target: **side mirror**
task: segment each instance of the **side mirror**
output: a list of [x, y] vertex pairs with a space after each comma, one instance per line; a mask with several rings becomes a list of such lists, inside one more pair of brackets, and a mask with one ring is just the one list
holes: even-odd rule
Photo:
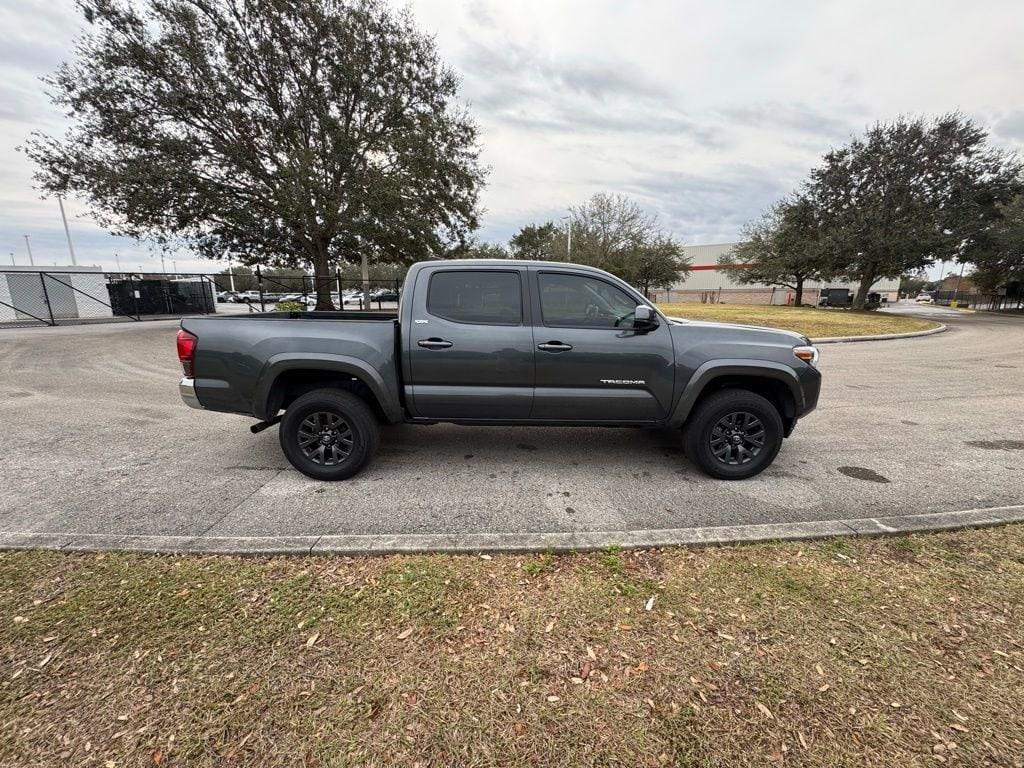
[[634, 327], [636, 330], [647, 331], [652, 330], [658, 326], [654, 311], [652, 307], [645, 305], [637, 305], [634, 314]]

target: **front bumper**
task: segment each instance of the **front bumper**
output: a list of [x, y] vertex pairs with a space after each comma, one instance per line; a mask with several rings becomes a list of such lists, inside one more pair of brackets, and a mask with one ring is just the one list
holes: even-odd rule
[[183, 377], [179, 383], [179, 393], [185, 404], [192, 408], [199, 409], [205, 408], [200, 402], [196, 394], [195, 387], [195, 383], [193, 378]]

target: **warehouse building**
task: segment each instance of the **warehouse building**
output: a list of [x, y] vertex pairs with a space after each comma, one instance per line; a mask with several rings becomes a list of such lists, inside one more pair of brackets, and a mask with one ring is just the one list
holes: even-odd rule
[[[730, 279], [730, 272], [744, 267], [725, 267], [718, 264], [718, 259], [739, 244], [734, 242], [691, 246], [684, 246], [684, 255], [691, 261], [691, 270], [684, 281], [680, 281], [669, 289], [652, 290], [650, 298], [654, 301], [663, 303], [682, 302], [785, 305], [793, 303], [795, 292], [790, 288], [760, 284], [739, 284]], [[832, 289], [847, 290], [852, 295], [856, 293], [857, 285], [843, 280], [824, 281], [808, 281], [804, 287], [803, 303], [817, 305], [824, 294]], [[898, 300], [899, 280], [882, 278], [871, 288], [885, 301], [894, 302]]]

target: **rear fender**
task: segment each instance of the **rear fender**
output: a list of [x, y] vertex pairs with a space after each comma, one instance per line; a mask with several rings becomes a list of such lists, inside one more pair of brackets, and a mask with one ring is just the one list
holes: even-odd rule
[[403, 412], [400, 404], [388, 388], [381, 374], [366, 362], [354, 357], [339, 355], [303, 353], [299, 354], [283, 353], [269, 358], [259, 376], [253, 398], [254, 414], [259, 418], [266, 420], [277, 414], [270, 412], [274, 405], [271, 399], [275, 383], [282, 374], [294, 370], [325, 371], [359, 379], [369, 388], [380, 405], [388, 422], [396, 423], [402, 420]]

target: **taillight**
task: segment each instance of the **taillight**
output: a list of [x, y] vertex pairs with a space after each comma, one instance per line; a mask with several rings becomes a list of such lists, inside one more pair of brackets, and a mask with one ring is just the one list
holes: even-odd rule
[[177, 334], [176, 341], [178, 358], [181, 363], [183, 370], [185, 376], [191, 378], [194, 376], [194, 355], [198, 337], [181, 328]]

